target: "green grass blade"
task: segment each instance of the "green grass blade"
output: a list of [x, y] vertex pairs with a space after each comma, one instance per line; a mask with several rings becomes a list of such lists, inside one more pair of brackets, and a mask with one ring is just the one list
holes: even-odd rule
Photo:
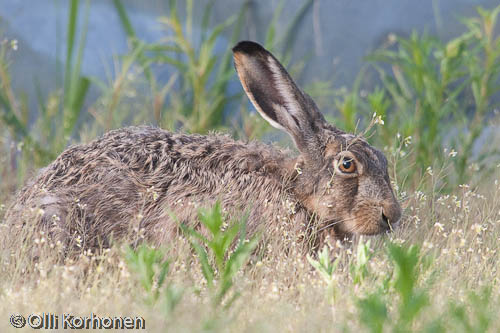
[[197, 242], [193, 240], [192, 239], [191, 244], [197, 255], [198, 259], [200, 262], [202, 270], [202, 272], [206, 280], [207, 284], [209, 288], [212, 288], [215, 275], [215, 273], [209, 261], [208, 255], [204, 247]]
[[122, 0], [113, 0], [113, 3], [120, 20], [122, 26], [127, 36], [127, 37], [132, 38], [136, 36], [134, 29], [131, 23], [124, 7], [121, 1]]
[[28, 135], [28, 132], [26, 128], [18, 118], [13, 111], [9, 102], [7, 98], [0, 94], [0, 104], [2, 112], [1, 116], [3, 120], [14, 132], [16, 136], [24, 137]]
[[[78, 110], [78, 111], [82, 109], [84, 100], [87, 93], [90, 85], [90, 81], [89, 78], [85, 77], [79, 77], [75, 95], [73, 100], [72, 109], [74, 110]], [[75, 117], [73, 121], [73, 122], [77, 120], [79, 113], [75, 111], [74, 116]], [[72, 125], [73, 125], [74, 128], [74, 122]]]
[[212, 12], [213, 6], [215, 1], [214, 0], [210, 0], [205, 6], [203, 12], [204, 12], [201, 23], [201, 34], [202, 32], [201, 41], [202, 45], [206, 38], [206, 32], [210, 30], [209, 23], [210, 25], [210, 19]]
[[[130, 20], [124, 7], [121, 0], [112, 0], [120, 20], [121, 25], [124, 30], [127, 37], [131, 42], [133, 48], [135, 49], [140, 44]], [[146, 58], [143, 51], [138, 58], [144, 72], [144, 74], [154, 89], [156, 83], [153, 76]]]
[[73, 52], [75, 41], [76, 27], [78, 16], [79, 0], [71, 0], [70, 4], [68, 21], [67, 32], [67, 40], [66, 61], [65, 68], [64, 91], [67, 92], [70, 90], [70, 79], [72, 71]]
[[286, 32], [283, 36], [283, 44], [284, 48], [283, 53], [286, 56], [290, 54], [294, 46], [297, 39], [298, 34], [298, 30], [301, 24], [312, 7], [314, 0], [307, 0], [296, 14], [293, 19], [287, 27]]
[[84, 21], [78, 47], [77, 56], [75, 64], [71, 66], [70, 71], [68, 90], [64, 92], [69, 96], [65, 100], [65, 104], [63, 114], [63, 133], [65, 137], [71, 135], [74, 131], [78, 118], [82, 108], [85, 97], [89, 87], [90, 81], [86, 78], [80, 77], [82, 60], [86, 42], [86, 37], [88, 29], [88, 22], [90, 5], [90, 1], [87, 0], [85, 10]]
[[186, 6], [186, 19], [185, 23], [187, 40], [192, 40], [193, 17], [193, 0], [185, 0]]
[[275, 40], [276, 28], [277, 22], [283, 10], [285, 2], [284, 0], [281, 0], [278, 4], [273, 14], [273, 16], [267, 30], [264, 46], [267, 50], [273, 51], [273, 47], [275, 46]]

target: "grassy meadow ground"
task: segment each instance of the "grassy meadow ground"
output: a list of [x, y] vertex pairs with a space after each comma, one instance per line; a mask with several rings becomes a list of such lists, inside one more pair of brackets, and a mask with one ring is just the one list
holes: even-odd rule
[[[335, 105], [336, 113], [326, 116], [348, 132], [367, 127], [365, 136], [384, 151], [390, 162], [391, 176], [405, 212], [402, 224], [393, 232], [382, 236], [358, 237], [349, 242], [331, 241], [328, 247], [306, 257], [291, 245], [290, 251], [268, 245], [260, 256], [252, 252], [253, 242], [240, 242], [234, 250], [217, 240], [229, 233], [215, 207], [203, 215], [202, 224], [216, 226], [211, 244], [186, 235], [160, 249], [142, 246], [132, 250], [122, 243], [97, 253], [84, 252], [77, 258], [58, 261], [59, 248], [43, 234], [36, 234], [32, 241], [43, 253], [35, 263], [29, 255], [30, 243], [4, 241], [0, 249], [0, 332], [21, 331], [10, 324], [11, 315], [39, 313], [144, 317], [147, 331], [276, 332], [286, 331], [383, 332], [500, 332], [500, 166], [498, 133], [487, 136], [499, 124], [498, 103], [500, 64], [500, 39], [494, 32], [500, 7], [490, 10], [478, 9], [478, 16], [464, 20], [467, 31], [447, 43], [417, 32], [408, 38], [388, 36], [389, 47], [374, 52], [368, 59], [379, 86], [371, 87], [357, 83], [349, 90], [332, 88], [331, 82], [306, 82], [305, 88], [325, 110]], [[30, 115], [25, 97], [11, 88], [10, 62], [15, 61], [16, 41], [0, 37], [0, 220], [20, 187], [36, 168], [46, 166], [69, 144], [90, 141], [104, 131], [132, 123], [154, 123], [168, 129], [205, 133], [216, 128], [244, 139], [260, 138], [271, 129], [250, 111], [245, 96], [226, 96], [227, 83], [234, 78], [230, 54], [215, 55], [214, 42], [221, 30], [232, 28], [235, 41], [245, 17], [245, 7], [221, 26], [204, 26], [207, 33], [199, 45], [193, 45], [185, 31], [193, 21], [189, 9], [193, 1], [187, 1], [187, 18], [181, 19], [172, 0], [169, 15], [159, 20], [171, 34], [167, 44], [147, 44], [136, 37], [120, 1], [114, 1], [132, 49], [115, 64], [115, 73], [108, 83], [80, 74], [80, 57], [85, 46], [75, 29], [77, 15], [86, 16], [76, 0], [72, 0], [69, 15], [67, 51], [64, 67], [64, 82], [58, 90], [40, 98], [36, 116]], [[281, 46], [288, 36], [278, 37], [274, 19], [269, 26], [265, 45], [281, 59], [290, 59]], [[172, 67], [174, 74], [169, 82], [159, 83], [149, 65], [153, 62]], [[84, 109], [84, 100], [92, 84], [101, 90], [98, 99]], [[229, 105], [242, 117], [235, 120], [222, 116]], [[300, 72], [303, 63], [285, 64], [293, 73]], [[0, 235], [8, 237], [5, 225], [0, 223]], [[311, 1], [306, 1], [303, 10], [308, 11]]]
[[[419, 193], [407, 202], [405, 223], [389, 235], [357, 239], [351, 244], [332, 243], [328, 251], [331, 260], [325, 261], [315, 269], [308, 259], [292, 251], [288, 255], [278, 248], [271, 248], [260, 258], [254, 257], [232, 277], [234, 284], [220, 303], [215, 300], [220, 280], [210, 287], [201, 269], [199, 258], [190, 248], [190, 244], [184, 236], [160, 251], [141, 247], [136, 258], [118, 245], [102, 254], [86, 253], [76, 260], [54, 265], [56, 248], [46, 247], [47, 254], [38, 263], [31, 263], [21, 244], [2, 250], [2, 267], [0, 273], [0, 296], [1, 332], [14, 331], [9, 322], [10, 314], [53, 313], [68, 313], [85, 316], [92, 314], [102, 315], [144, 316], [148, 331], [236, 331], [259, 332], [290, 331], [380, 331], [428, 331], [497, 332], [500, 328], [499, 312], [500, 306], [499, 270], [500, 248], [500, 167], [494, 183], [472, 190], [466, 186], [457, 187], [451, 194], [439, 195]], [[158, 287], [158, 277], [166, 258], [170, 261], [166, 278]], [[49, 242], [41, 234], [36, 242]], [[334, 257], [337, 268], [331, 269]], [[152, 252], [156, 260], [148, 261]], [[235, 293], [240, 295], [232, 300]]]

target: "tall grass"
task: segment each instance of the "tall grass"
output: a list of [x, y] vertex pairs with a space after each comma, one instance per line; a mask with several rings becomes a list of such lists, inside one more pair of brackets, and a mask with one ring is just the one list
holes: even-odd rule
[[[469, 182], [472, 178], [476, 181], [488, 174], [500, 157], [498, 148], [490, 146], [476, 147], [479, 139], [486, 134], [492, 119], [494, 109], [499, 104], [494, 97], [500, 89], [500, 37], [494, 33], [500, 10], [499, 6], [491, 10], [478, 8], [478, 17], [463, 19], [467, 31], [447, 42], [441, 41], [430, 35], [414, 32], [407, 38], [390, 35], [385, 46], [371, 54], [367, 59], [377, 74], [379, 86], [374, 89], [362, 87], [361, 82], [365, 75], [361, 73], [352, 90], [338, 104], [342, 121], [347, 129], [353, 130], [358, 126], [357, 115], [364, 114], [368, 121], [374, 112], [381, 116], [385, 123], [371, 138], [374, 143], [387, 148], [393, 155], [405, 153], [399, 142], [394, 140], [394, 136], [402, 137], [407, 146], [411, 141], [412, 153], [402, 163], [412, 166], [401, 172], [400, 182], [412, 175], [418, 175], [409, 180], [414, 188], [420, 181], [421, 175], [429, 168], [441, 168], [448, 155], [453, 156], [451, 167], [443, 177], [442, 187]], [[401, 165], [395, 165], [396, 169], [404, 170]], [[482, 142], [487, 142], [490, 138], [484, 137]]]
[[[205, 133], [210, 129], [221, 127], [223, 119], [222, 113], [227, 103], [235, 96], [227, 96], [226, 91], [228, 82], [233, 74], [230, 61], [230, 48], [226, 50], [218, 62], [220, 55], [215, 53], [215, 43], [221, 32], [230, 26], [234, 28], [232, 43], [238, 38], [247, 4], [241, 8], [240, 13], [209, 29], [209, 21], [210, 13], [213, 3], [209, 2], [204, 9], [205, 15], [201, 25], [201, 41], [198, 46], [194, 44], [193, 27], [193, 1], [186, 1], [186, 16], [184, 21], [180, 18], [176, 1], [169, 1], [169, 16], [160, 17], [159, 21], [165, 29], [167, 37], [157, 43], [146, 44], [138, 39], [120, 0], [115, 0], [114, 5], [120, 15], [121, 22], [133, 48], [140, 48], [138, 59], [147, 79], [154, 100], [153, 111], [156, 122], [163, 127], [174, 129], [181, 128], [188, 131]], [[151, 63], [161, 64], [173, 67], [175, 74], [171, 76], [171, 80], [164, 86], [158, 88], [158, 83], [151, 69]], [[171, 89], [175, 83], [177, 89]], [[212, 32], [207, 35], [207, 30]]]
[[39, 96], [39, 113], [34, 124], [30, 123], [27, 101], [19, 102], [19, 98], [14, 94], [10, 82], [8, 67], [9, 61], [8, 57], [9, 45], [2, 43], [0, 53], [0, 102], [3, 124], [11, 133], [12, 137], [24, 146], [23, 163], [33, 163], [37, 166], [45, 165], [53, 159], [71, 140], [71, 136], [75, 134], [78, 119], [83, 107], [90, 83], [89, 79], [81, 75], [81, 66], [85, 44], [90, 1], [86, 1], [83, 16], [83, 25], [78, 39], [76, 35], [77, 27], [81, 10], [78, 0], [72, 0], [69, 5], [64, 78], [62, 90], [54, 91], [48, 96]]
[[[210, 130], [223, 128], [228, 124], [223, 114], [229, 104], [240, 99], [241, 94], [227, 95], [228, 84], [235, 76], [232, 64], [231, 48], [240, 38], [247, 11], [250, 2], [244, 2], [239, 12], [214, 26], [210, 26], [210, 18], [213, 2], [208, 2], [203, 9], [204, 14], [199, 27], [200, 32], [195, 32], [193, 25], [193, 0], [184, 3], [185, 17], [180, 17], [178, 1], [170, 0], [168, 16], [160, 16], [159, 21], [166, 31], [166, 37], [156, 43], [144, 43], [138, 38], [120, 0], [114, 0], [114, 4], [125, 32], [131, 42], [132, 48], [142, 47], [138, 57], [138, 61], [146, 77], [153, 100], [153, 113], [156, 121], [160, 126], [171, 129], [182, 129], [189, 132], [205, 133]], [[275, 25], [284, 3], [282, 0], [267, 30], [266, 45], [270, 48], [282, 47], [289, 56], [295, 42], [294, 32], [302, 21], [304, 15], [310, 8], [312, 1], [306, 1], [279, 41], [275, 37]], [[171, 69], [173, 74], [165, 86], [159, 87], [151, 67], [151, 63], [163, 65]], [[233, 30], [225, 51], [221, 54], [216, 53], [215, 46], [223, 31], [229, 29]]]

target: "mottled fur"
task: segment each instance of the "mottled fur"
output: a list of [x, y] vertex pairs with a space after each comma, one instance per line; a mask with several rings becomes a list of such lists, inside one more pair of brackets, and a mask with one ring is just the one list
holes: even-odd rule
[[[244, 88], [256, 108], [271, 124], [288, 132], [292, 137], [300, 153], [297, 157], [289, 151], [258, 142], [241, 142], [224, 135], [196, 135], [174, 134], [154, 127], [130, 127], [112, 131], [88, 144], [71, 146], [23, 188], [5, 216], [10, 226], [26, 225], [28, 215], [39, 212], [38, 227], [49, 233], [52, 239], [68, 246], [78, 237], [83, 248], [108, 247], [111, 237], [120, 238], [127, 234], [144, 232], [143, 237], [156, 244], [164, 244], [177, 235], [179, 222], [195, 225], [198, 206], [209, 206], [219, 199], [230, 216], [245, 211], [249, 214], [247, 223], [250, 234], [260, 229], [269, 238], [280, 238], [285, 234], [293, 241], [306, 240], [321, 241], [327, 235], [342, 237], [353, 233], [374, 234], [387, 230], [390, 222], [394, 223], [399, 220], [401, 212], [392, 190], [387, 172], [387, 161], [382, 153], [360, 138], [346, 134], [327, 123], [309, 96], [300, 91], [276, 59], [256, 43], [242, 42], [235, 47], [235, 65]], [[343, 173], [338, 168], [344, 159], [351, 159], [356, 166], [356, 173]]]

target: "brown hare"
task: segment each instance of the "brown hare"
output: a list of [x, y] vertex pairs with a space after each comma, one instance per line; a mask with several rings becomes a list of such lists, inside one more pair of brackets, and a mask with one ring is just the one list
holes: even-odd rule
[[208, 207], [218, 199], [229, 216], [244, 211], [248, 214], [247, 229], [251, 234], [259, 231], [268, 238], [285, 236], [305, 243], [318, 245], [328, 235], [339, 238], [355, 234], [377, 234], [388, 230], [401, 218], [401, 209], [391, 187], [384, 155], [361, 138], [344, 132], [326, 122], [313, 100], [297, 87], [287, 72], [274, 56], [257, 43], [243, 40], [233, 48], [235, 67], [243, 88], [259, 114], [273, 126], [291, 135], [299, 154], [262, 143], [237, 141], [226, 135], [175, 134], [155, 127], [130, 127], [111, 131], [89, 143], [69, 147], [21, 190], [6, 214], [7, 225], [20, 231], [30, 225], [69, 248], [76, 244], [83, 249], [109, 245], [110, 239], [120, 239], [131, 232], [142, 233], [142, 238], [155, 244], [167, 244], [178, 232], [180, 223], [196, 226], [198, 207]]

